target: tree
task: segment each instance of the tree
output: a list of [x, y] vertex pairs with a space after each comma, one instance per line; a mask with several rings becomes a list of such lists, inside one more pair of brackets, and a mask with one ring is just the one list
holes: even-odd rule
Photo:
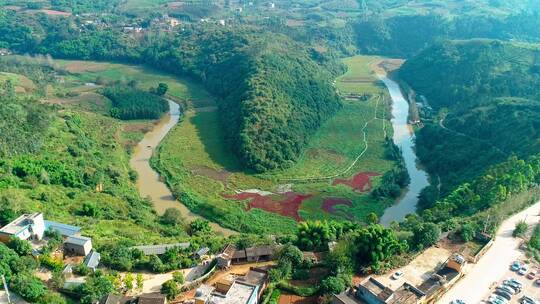
[[321, 293], [326, 295], [337, 294], [341, 293], [345, 289], [347, 285], [342, 278], [334, 276], [330, 276], [321, 281], [320, 286], [319, 288]]
[[41, 304], [65, 304], [67, 303], [65, 299], [58, 293], [52, 292], [47, 292], [44, 297], [40, 298], [40, 300], [36, 303]]
[[191, 235], [202, 234], [207, 233], [212, 231], [208, 221], [203, 219], [195, 219], [195, 220], [191, 222], [189, 227]]
[[114, 291], [115, 289], [114, 285], [109, 278], [105, 276], [99, 271], [87, 277], [86, 282], [78, 287], [75, 291], [77, 293], [80, 295], [82, 304], [90, 304], [94, 303], [100, 299], [105, 295], [110, 293]]
[[420, 250], [429, 247], [437, 242], [440, 238], [441, 230], [438, 225], [434, 223], [429, 222], [427, 223], [423, 223], [419, 225], [413, 230], [414, 234], [413, 239], [413, 243], [416, 248]]
[[184, 217], [183, 219], [181, 212], [177, 209], [175, 208], [167, 208], [161, 218], [163, 223], [169, 225], [183, 225], [184, 221]]
[[26, 240], [22, 240], [16, 237], [12, 237], [8, 243], [8, 247], [14, 250], [19, 256], [30, 255], [32, 252], [32, 248], [31, 244], [27, 241]]
[[156, 94], [160, 96], [164, 96], [168, 90], [168, 85], [165, 83], [159, 83], [155, 91], [156, 91]]
[[528, 227], [527, 223], [523, 221], [519, 221], [516, 225], [512, 235], [515, 237], [522, 237], [526, 232], [528, 228]]
[[297, 245], [304, 250], [321, 250], [326, 248], [328, 243], [332, 238], [332, 231], [330, 227], [326, 221], [307, 221], [298, 224], [297, 240]]
[[377, 224], [379, 222], [379, 218], [378, 218], [377, 214], [376, 214], [372, 212], [368, 214], [367, 221], [370, 224]]
[[180, 293], [181, 291], [179, 287], [177, 282], [174, 280], [169, 280], [164, 283], [161, 288], [161, 293], [165, 295], [167, 295], [166, 296], [168, 300], [172, 300], [176, 298]]
[[287, 244], [281, 249], [277, 255], [278, 259], [278, 264], [288, 262], [290, 262], [292, 267], [294, 268], [301, 264], [303, 260], [303, 255], [301, 251], [296, 246], [289, 244]]
[[475, 230], [475, 229], [471, 223], [466, 223], [462, 225], [460, 231], [460, 235], [462, 239], [464, 242], [468, 242], [472, 240], [474, 237], [476, 231]]
[[185, 281], [183, 273], [180, 271], [176, 271], [173, 273], [173, 277], [174, 281], [178, 283], [179, 284], [183, 284]]
[[36, 302], [42, 298], [47, 292], [45, 285], [36, 277], [28, 273], [20, 273], [13, 277], [10, 283], [10, 288], [15, 292], [21, 296], [26, 300], [32, 302]]
[[385, 228], [381, 225], [375, 224], [376, 225], [371, 225], [359, 231], [354, 241], [357, 252], [357, 258], [363, 266], [368, 266], [375, 270], [379, 270], [382, 266], [382, 263], [385, 262], [395, 254], [402, 252], [404, 249], [404, 245], [399, 242], [393, 230]]

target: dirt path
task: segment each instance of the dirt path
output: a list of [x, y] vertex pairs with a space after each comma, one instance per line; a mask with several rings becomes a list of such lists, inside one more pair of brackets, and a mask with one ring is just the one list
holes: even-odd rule
[[540, 201], [532, 206], [516, 214], [504, 221], [497, 232], [493, 245], [479, 261], [477, 264], [469, 264], [464, 278], [460, 281], [441, 298], [437, 303], [443, 304], [447, 304], [456, 299], [460, 299], [468, 303], [480, 303], [486, 296], [491, 285], [501, 279], [507, 271], [509, 266], [513, 261], [518, 259], [523, 253], [519, 249], [521, 239], [512, 237], [512, 233], [517, 223], [523, 220], [531, 227], [538, 223], [540, 210]]

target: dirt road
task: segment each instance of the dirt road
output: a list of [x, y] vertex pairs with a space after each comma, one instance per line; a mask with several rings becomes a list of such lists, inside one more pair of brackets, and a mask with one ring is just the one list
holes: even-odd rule
[[469, 304], [473, 304], [480, 303], [487, 295], [490, 286], [501, 279], [507, 271], [511, 263], [523, 254], [519, 249], [520, 239], [512, 237], [512, 233], [516, 225], [520, 221], [525, 220], [531, 229], [539, 222], [540, 202], [539, 202], [504, 221], [498, 231], [493, 245], [481, 259], [477, 264], [469, 264], [465, 277], [460, 281], [441, 298], [437, 303], [443, 304], [447, 304], [456, 299], [460, 299]]

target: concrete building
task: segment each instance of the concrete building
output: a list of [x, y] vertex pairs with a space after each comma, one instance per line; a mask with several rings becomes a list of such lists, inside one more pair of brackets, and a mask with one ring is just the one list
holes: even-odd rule
[[195, 300], [195, 304], [259, 304], [259, 299], [266, 287], [268, 277], [266, 269], [251, 268], [245, 276], [230, 280], [223, 280], [217, 283], [216, 282], [216, 287], [206, 285], [202, 285], [197, 289], [194, 300]]
[[234, 264], [250, 262], [268, 261], [272, 260], [275, 256], [280, 247], [275, 245], [267, 245], [261, 246], [252, 247], [241, 250], [237, 250], [233, 253], [231, 261]]
[[70, 255], [77, 255], [86, 257], [92, 250], [92, 243], [90, 238], [81, 236], [70, 236], [65, 240], [64, 245], [64, 250], [65, 254]]
[[4, 242], [8, 242], [12, 237], [16, 237], [22, 240], [41, 240], [43, 237], [46, 229], [45, 224], [44, 218], [42, 213], [34, 213], [32, 214], [23, 214], [13, 221], [5, 226], [0, 230], [0, 241]]
[[362, 300], [368, 304], [414, 304], [423, 303], [426, 296], [426, 294], [417, 288], [407, 283], [400, 286], [397, 290], [393, 290], [383, 284], [372, 277], [369, 277], [358, 286], [356, 297]]

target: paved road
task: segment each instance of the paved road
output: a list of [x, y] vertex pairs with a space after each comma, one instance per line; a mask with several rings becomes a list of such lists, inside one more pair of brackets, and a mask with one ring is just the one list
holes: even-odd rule
[[464, 300], [468, 304], [474, 304], [479, 303], [486, 298], [490, 285], [500, 280], [506, 273], [510, 264], [521, 256], [522, 252], [518, 248], [520, 243], [520, 239], [513, 238], [512, 233], [516, 225], [519, 221], [524, 220], [532, 227], [539, 222], [540, 202], [538, 202], [532, 206], [504, 221], [498, 231], [493, 245], [481, 259], [477, 264], [471, 264], [465, 276], [436, 303], [443, 304], [447, 304], [456, 299]]

